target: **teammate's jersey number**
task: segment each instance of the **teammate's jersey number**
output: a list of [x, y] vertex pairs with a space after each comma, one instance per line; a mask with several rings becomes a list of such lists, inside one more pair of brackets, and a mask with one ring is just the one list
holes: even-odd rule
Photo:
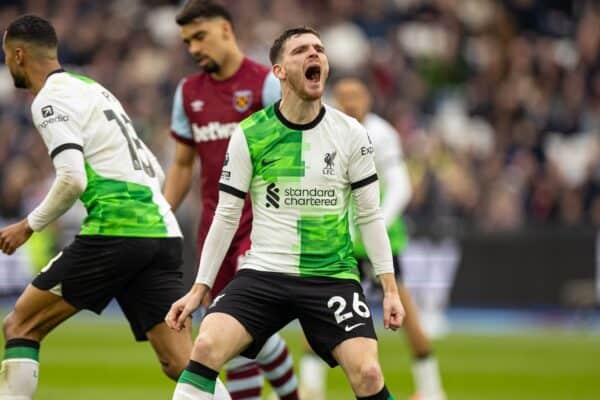
[[131, 130], [131, 135], [128, 126], [131, 127], [131, 121], [124, 113], [121, 120], [115, 111], [109, 109], [104, 111], [104, 114], [109, 122], [115, 120], [127, 142], [134, 170], [144, 170], [146, 174], [151, 177], [155, 177], [155, 172], [150, 162], [143, 146], [141, 142], [132, 129]]
[[[353, 312], [351, 311], [345, 312], [347, 304], [347, 301], [343, 297], [339, 296], [334, 296], [329, 299], [327, 304], [328, 308], [333, 308], [337, 305], [337, 309], [334, 312], [334, 316], [337, 324], [339, 324], [353, 317]], [[358, 291], [353, 293], [352, 309], [357, 315], [363, 318], [370, 318], [370, 311], [367, 305], [361, 300]]]

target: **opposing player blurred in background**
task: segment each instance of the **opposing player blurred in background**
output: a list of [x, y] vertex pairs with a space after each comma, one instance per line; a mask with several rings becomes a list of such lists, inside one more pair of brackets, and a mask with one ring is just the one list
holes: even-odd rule
[[[192, 0], [186, 3], [176, 17], [181, 36], [190, 53], [203, 72], [183, 78], [176, 89], [173, 105], [171, 132], [176, 141], [175, 160], [168, 172], [164, 192], [166, 199], [175, 210], [191, 188], [196, 154], [200, 160], [202, 207], [198, 241], [199, 253], [202, 248], [216, 209], [218, 198], [218, 185], [223, 165], [229, 162], [226, 150], [232, 133], [242, 119], [272, 103], [280, 97], [279, 81], [270, 73], [269, 68], [255, 62], [244, 56], [237, 43], [230, 14], [224, 7], [210, 1]], [[285, 342], [276, 334], [268, 340], [255, 361], [239, 356], [227, 365], [227, 385], [234, 400], [249, 399], [260, 399], [262, 384], [261, 369], [281, 399], [297, 399], [297, 381], [293, 371], [293, 364]], [[239, 227], [228, 251], [210, 295], [215, 298], [233, 277], [237, 269], [239, 259], [250, 246], [250, 234], [252, 219], [250, 203], [247, 198]]]
[[[105, 88], [89, 78], [69, 73], [62, 69], [57, 56], [58, 39], [54, 27], [47, 21], [31, 14], [14, 19], [5, 32], [2, 44], [6, 62], [16, 87], [26, 89], [36, 96], [31, 107], [33, 121], [45, 143], [56, 170], [56, 179], [43, 201], [23, 220], [0, 230], [0, 250], [9, 255], [28, 240], [34, 231], [40, 231], [65, 213], [80, 197], [87, 210], [87, 216], [76, 239], [48, 263], [42, 271], [24, 291], [3, 323], [5, 350], [0, 373], [0, 400], [30, 400], [37, 390], [40, 342], [56, 327], [84, 308], [100, 314], [113, 297], [117, 300], [129, 322], [137, 341], [149, 340], [167, 376], [175, 380], [180, 376], [191, 348], [191, 328], [176, 333], [166, 327], [163, 317], [170, 304], [184, 292], [182, 265], [182, 235], [176, 220], [160, 190], [160, 182], [164, 175], [153, 154], [137, 136], [121, 103]], [[218, 399], [230, 399], [218, 381], [216, 389]]]

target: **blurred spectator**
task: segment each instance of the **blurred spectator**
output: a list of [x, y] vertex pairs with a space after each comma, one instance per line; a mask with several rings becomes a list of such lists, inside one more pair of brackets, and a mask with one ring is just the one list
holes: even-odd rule
[[[510, 230], [529, 224], [600, 224], [600, 24], [600, 6], [596, 1], [488, 0], [254, 0], [240, 1], [228, 0], [244, 50], [257, 60], [265, 60], [271, 40], [283, 27], [308, 24], [320, 29], [331, 59], [333, 77], [350, 72], [364, 77], [373, 91], [375, 111], [387, 117], [400, 132], [415, 190], [408, 214], [415, 228], [450, 233], [465, 229]], [[173, 155], [168, 136], [171, 98], [179, 79], [195, 70], [180, 42], [173, 18], [179, 1], [5, 0], [0, 6], [0, 25], [4, 27], [18, 14], [32, 12], [47, 16], [55, 23], [61, 40], [60, 55], [67, 68], [87, 75], [105, 84], [122, 100], [138, 130], [164, 162]], [[20, 218], [32, 209], [44, 193], [29, 189], [53, 178], [45, 148], [30, 122], [28, 94], [14, 91], [8, 72], [0, 66], [0, 218]], [[193, 227], [199, 199], [189, 195], [180, 220]], [[78, 218], [70, 217], [65, 224], [77, 226]]]

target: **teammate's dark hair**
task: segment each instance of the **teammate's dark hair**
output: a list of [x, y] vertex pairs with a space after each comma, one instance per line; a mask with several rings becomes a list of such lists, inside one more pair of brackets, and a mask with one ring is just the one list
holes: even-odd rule
[[233, 25], [232, 17], [228, 10], [224, 6], [209, 0], [188, 0], [180, 11], [176, 14], [176, 23], [181, 26], [189, 23], [198, 18], [211, 18], [220, 17], [225, 19]]
[[57, 47], [58, 41], [56, 33], [54, 28], [50, 22], [40, 17], [34, 15], [28, 14], [19, 17], [12, 21], [6, 30], [6, 40], [20, 40], [26, 42], [53, 49]]
[[281, 54], [281, 52], [286, 41], [290, 38], [296, 35], [309, 33], [314, 35], [320, 38], [319, 33], [314, 29], [310, 27], [306, 26], [302, 26], [288, 29], [281, 33], [275, 40], [273, 44], [270, 49], [269, 56], [270, 60], [272, 64], [276, 64]]

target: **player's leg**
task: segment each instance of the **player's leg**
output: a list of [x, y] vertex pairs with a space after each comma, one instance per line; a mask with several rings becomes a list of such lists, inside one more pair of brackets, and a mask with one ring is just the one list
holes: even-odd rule
[[[188, 363], [192, 348], [191, 324], [191, 318], [184, 329], [180, 332], [176, 332], [167, 327], [165, 323], [160, 323], [150, 330], [146, 334], [157, 356], [165, 374], [176, 382]], [[217, 379], [215, 390], [215, 400], [232, 400], [231, 396], [221, 381]]]
[[3, 323], [3, 330], [5, 341], [4, 355], [0, 371], [0, 400], [28, 400], [32, 398], [37, 388], [39, 367], [39, 349], [41, 340], [51, 331], [62, 322], [77, 312], [76, 308], [66, 302], [59, 296], [29, 285], [17, 301], [14, 309], [5, 319]]
[[255, 360], [247, 358], [239, 355], [226, 364], [227, 387], [233, 400], [260, 400], [263, 386], [263, 378], [261, 374], [260, 368]]
[[166, 238], [154, 239], [149, 238], [138, 240], [137, 248], [153, 255], [122, 288], [116, 298], [127, 319], [136, 340], [141, 341], [149, 340], [156, 354], [164, 373], [170, 378], [176, 381], [187, 364], [192, 348], [191, 322], [180, 332], [169, 329], [164, 321], [165, 316], [169, 309], [171, 304], [184, 295], [184, 290], [182, 261], [182, 240], [178, 238]]
[[273, 277], [274, 274], [245, 270], [239, 273], [209, 307], [208, 312], [202, 322], [198, 336], [195, 341], [190, 362], [180, 378], [173, 397], [174, 400], [197, 399], [213, 399], [214, 383], [219, 371], [225, 362], [239, 354], [254, 359], [269, 337], [288, 323], [293, 317], [291, 307], [285, 307], [288, 293]]
[[[227, 379], [226, 384], [233, 400], [260, 400], [263, 386], [263, 380], [259, 366], [255, 360], [242, 357], [236, 357], [225, 366]], [[238, 232], [224, 259], [211, 291], [212, 298], [215, 298], [227, 285], [235, 276], [240, 258], [250, 246], [249, 233]]]
[[[191, 324], [191, 318], [182, 332], [176, 332], [167, 327], [165, 323], [160, 323], [145, 333], [152, 346], [166, 375], [177, 382], [188, 363], [192, 348]], [[231, 396], [221, 381], [217, 378], [214, 397], [215, 400], [232, 400]]]
[[[26, 289], [15, 305], [15, 310], [4, 320], [5, 349], [1, 386], [2, 399], [27, 399], [28, 394], [33, 392], [37, 383], [38, 370], [37, 357], [40, 341], [53, 329], [63, 321], [81, 309], [89, 309], [99, 314], [113, 296], [112, 287], [120, 285], [122, 272], [114, 273], [114, 264], [123, 257], [120, 238], [78, 237], [47, 265]], [[19, 394], [15, 397], [4, 394], [16, 392]]]
[[174, 400], [195, 399], [214, 399], [216, 380], [219, 372], [225, 363], [243, 351], [252, 341], [252, 337], [240, 322], [230, 315], [222, 313], [211, 313], [203, 319], [198, 336], [194, 342], [190, 362], [179, 378], [173, 398]]
[[182, 331], [178, 332], [171, 329], [163, 322], [156, 325], [146, 332], [146, 336], [155, 352], [164, 374], [173, 380], [177, 380], [187, 365], [192, 349], [192, 324], [190, 318], [185, 327]]
[[[170, 378], [177, 381], [187, 364], [191, 353], [192, 346], [191, 319], [184, 330], [176, 332], [167, 327], [164, 318], [172, 303], [184, 294], [182, 262], [182, 240], [178, 238], [136, 239], [133, 243], [137, 251], [150, 255], [135, 272], [117, 294], [116, 298], [130, 324], [135, 340], [142, 341], [148, 340], [156, 354], [164, 373]], [[218, 394], [215, 398], [219, 400], [229, 400], [230, 396], [220, 381], [216, 385]]]
[[256, 359], [265, 376], [269, 381], [273, 389], [281, 400], [298, 400], [298, 382], [293, 367], [293, 361], [286, 343], [278, 333], [269, 338], [257, 356]]
[[298, 285], [302, 286], [296, 294], [299, 298], [297, 305], [299, 309], [299, 319], [309, 343], [316, 353], [332, 367], [341, 365], [355, 394], [358, 399], [365, 398], [376, 400], [384, 400], [393, 399], [386, 389], [378, 359], [376, 336], [370, 311], [365, 301], [364, 293], [359, 283], [353, 280], [326, 278], [300, 278]]
[[[326, 388], [327, 368], [325, 363], [321, 359], [313, 350], [306, 340], [306, 337], [303, 337], [304, 353], [300, 361], [300, 378], [301, 394], [305, 397], [317, 400], [325, 399]], [[368, 263], [368, 259], [358, 258], [359, 275], [364, 292], [373, 291], [373, 284], [368, 272], [371, 267]], [[367, 256], [363, 248], [358, 254], [363, 254], [365, 258]]]
[[394, 398], [385, 387], [383, 375], [378, 359], [377, 342], [374, 338], [360, 337], [354, 338], [345, 340], [332, 350], [332, 355], [342, 368], [351, 386], [353, 391], [358, 399], [368, 398], [370, 400], [389, 400]]
[[400, 297], [406, 313], [403, 326], [408, 342], [412, 352], [413, 360], [412, 370], [417, 394], [413, 399], [426, 400], [432, 400], [445, 399], [438, 364], [433, 352], [431, 343], [421, 326], [418, 317], [418, 311], [406, 287], [400, 281], [398, 286]]
[[[323, 361], [313, 350], [304, 337], [304, 353], [300, 361], [300, 372], [301, 394], [305, 397], [317, 400], [325, 399], [326, 395], [326, 389], [327, 367]], [[377, 289], [374, 285], [369, 275], [369, 269], [372, 268], [368, 263], [368, 259], [359, 257], [358, 262], [359, 274], [363, 291], [367, 294]], [[362, 254], [366, 257], [364, 248], [355, 254]]]

